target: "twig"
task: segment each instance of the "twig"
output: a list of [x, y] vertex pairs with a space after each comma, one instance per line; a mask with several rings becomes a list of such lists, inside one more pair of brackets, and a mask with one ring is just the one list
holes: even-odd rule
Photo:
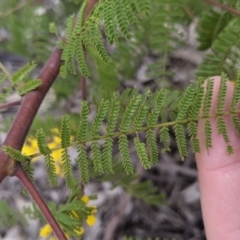
[[0, 19], [5, 17], [10, 14], [11, 14], [16, 11], [22, 8], [31, 2], [29, 1], [25, 2], [20, 4], [16, 7], [3, 14], [0, 15]]
[[[17, 113], [8, 133], [3, 145], [9, 146], [17, 150], [21, 150], [28, 132], [40, 106], [45, 96], [58, 75], [61, 63], [61, 52], [59, 48], [56, 48], [52, 53], [40, 74], [38, 78], [42, 83], [40, 87], [35, 90], [30, 92], [23, 97], [21, 105]], [[16, 175], [26, 188], [29, 192], [33, 199], [37, 204], [45, 217], [49, 223], [59, 240], [66, 240], [66, 237], [52, 214], [50, 212], [47, 206], [41, 197], [36, 188], [31, 182], [23, 170], [19, 162], [13, 159], [8, 155], [4, 153], [1, 148], [0, 155], [0, 184], [6, 176], [12, 176]], [[93, 0], [88, 2], [89, 3], [85, 13], [86, 17], [91, 11], [94, 6], [97, 2], [97, 0]]]
[[20, 99], [18, 100], [13, 102], [7, 103], [0, 105], [0, 109], [4, 109], [14, 106], [20, 105], [22, 101], [22, 99]]
[[222, 9], [235, 15], [239, 17], [240, 17], [240, 12], [237, 10], [228, 6], [218, 2], [214, 0], [203, 0], [206, 2], [214, 6], [220, 7]]
[[67, 239], [64, 233], [60, 227], [59, 227], [58, 223], [52, 214], [47, 205], [35, 187], [24, 171], [21, 166], [17, 169], [15, 176], [19, 178], [24, 186], [28, 191], [35, 202], [50, 225], [54, 231], [54, 232], [56, 236], [59, 240], [67, 240]]
[[[20, 150], [22, 147], [28, 132], [40, 106], [46, 94], [50, 88], [57, 76], [60, 68], [61, 62], [61, 52], [59, 48], [56, 48], [51, 55], [48, 61], [45, 65], [38, 78], [41, 79], [42, 83], [40, 87], [24, 96], [22, 103], [3, 144], [4, 145], [11, 146], [12, 148]], [[28, 178], [19, 163], [1, 150], [0, 153], [0, 183], [7, 176], [11, 176], [16, 175], [29, 192], [33, 199], [37, 204], [41, 210], [43, 214], [49, 223], [59, 240], [66, 240], [67, 238], [54, 218], [35, 187]]]
[[[56, 48], [53, 52], [38, 78], [42, 80], [41, 86], [25, 95], [22, 100], [22, 103], [11, 126], [3, 145], [11, 146], [12, 148], [20, 150], [24, 143], [26, 137], [37, 112], [45, 96], [58, 74], [61, 62], [61, 52], [59, 48]], [[14, 175], [14, 171], [15, 171], [14, 167], [8, 168], [9, 161], [12, 161], [10, 157], [1, 150], [0, 153], [0, 176], [4, 172], [8, 175]]]

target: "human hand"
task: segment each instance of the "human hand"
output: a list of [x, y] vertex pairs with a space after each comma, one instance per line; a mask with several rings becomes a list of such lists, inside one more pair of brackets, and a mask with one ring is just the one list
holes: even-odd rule
[[[213, 147], [208, 150], [204, 147], [204, 121], [200, 119], [198, 126], [198, 130], [201, 147], [201, 153], [196, 154], [196, 158], [198, 170], [201, 198], [201, 203], [206, 234], [208, 240], [240, 240], [240, 137], [237, 135], [236, 130], [232, 125], [230, 116], [226, 116], [227, 131], [230, 139], [230, 143], [233, 147], [234, 153], [229, 155], [226, 151], [226, 144], [222, 136], [217, 133], [216, 119], [211, 119], [212, 129], [212, 145]], [[211, 78], [214, 79], [214, 93], [211, 111], [214, 115], [217, 101], [217, 95], [220, 83], [220, 77], [219, 76]], [[228, 87], [225, 111], [229, 109], [231, 98], [233, 92], [234, 86], [231, 82], [228, 82]]]

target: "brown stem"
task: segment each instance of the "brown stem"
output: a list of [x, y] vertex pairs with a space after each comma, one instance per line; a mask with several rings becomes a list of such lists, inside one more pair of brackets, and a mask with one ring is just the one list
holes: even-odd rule
[[[51, 55], [49, 59], [45, 65], [38, 78], [42, 80], [41, 86], [25, 95], [23, 99], [21, 105], [11, 126], [3, 145], [10, 146], [15, 149], [21, 150], [29, 130], [36, 114], [44, 98], [57, 76], [58, 75], [61, 63], [61, 52], [59, 48], [56, 48]], [[5, 177], [10, 176], [16, 175], [26, 188], [29, 192], [33, 199], [37, 204], [45, 217], [51, 226], [54, 232], [59, 240], [65, 240], [66, 238], [60, 227], [54, 217], [51, 213], [35, 187], [28, 178], [26, 174], [23, 170], [20, 164], [13, 159], [8, 155], [4, 153], [1, 148], [0, 155], [0, 184]], [[87, 16], [97, 2], [97, 0], [89, 0], [89, 3], [85, 13]]]
[[237, 10], [228, 6], [218, 2], [214, 0], [203, 0], [206, 2], [214, 6], [220, 7], [222, 9], [235, 15], [239, 17], [240, 17], [240, 12]]
[[[60, 68], [61, 60], [61, 52], [59, 48], [56, 48], [51, 55], [49, 59], [45, 65], [38, 78], [41, 79], [42, 83], [40, 87], [24, 96], [23, 100], [5, 140], [3, 144], [19, 150], [22, 148], [24, 142], [35, 116], [46, 94], [50, 88], [57, 76]], [[60, 227], [50, 212], [47, 206], [42, 199], [40, 195], [35, 187], [31, 182], [21, 167], [16, 161], [6, 154], [1, 150], [0, 153], [0, 182], [7, 176], [15, 174], [27, 189], [34, 200], [37, 204], [41, 210], [43, 214], [51, 226], [58, 239], [65, 240], [66, 238]]]
[[[21, 105], [11, 126], [3, 145], [11, 146], [12, 148], [20, 150], [22, 147], [28, 132], [30, 128], [34, 118], [45, 96], [58, 74], [61, 62], [61, 52], [59, 48], [56, 48], [51, 55], [48, 61], [45, 65], [43, 69], [38, 78], [42, 80], [41, 86], [34, 91], [30, 92], [23, 97]], [[1, 176], [13, 175], [15, 170], [14, 166], [12, 166], [12, 159], [6, 154], [1, 150], [0, 153], [0, 183], [3, 178]]]
[[60, 227], [59, 227], [58, 223], [52, 214], [47, 205], [35, 187], [21, 167], [19, 167], [16, 172], [15, 174], [19, 179], [30, 194], [32, 198], [36, 203], [44, 216], [50, 225], [54, 232], [56, 236], [59, 240], [67, 240], [67, 239], [64, 233]]
[[10, 107], [18, 105], [20, 105], [22, 101], [22, 99], [20, 99], [18, 100], [13, 102], [7, 103], [0, 105], [0, 109], [4, 109]]

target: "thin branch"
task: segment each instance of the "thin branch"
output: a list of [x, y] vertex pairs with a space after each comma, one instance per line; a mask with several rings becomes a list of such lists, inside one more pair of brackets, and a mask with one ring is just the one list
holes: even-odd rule
[[235, 15], [239, 17], [240, 17], [240, 12], [237, 10], [228, 6], [218, 2], [214, 0], [203, 0], [206, 2], [214, 6], [216, 6], [222, 9]]
[[26, 6], [26, 5], [30, 3], [30, 1], [26, 1], [26, 2], [20, 4], [16, 7], [3, 14], [0, 15], [0, 19], [4, 18], [5, 17], [10, 14], [11, 14], [16, 11], [17, 11], [22, 8]]
[[[38, 78], [42, 82], [41, 86], [25, 95], [22, 100], [22, 103], [11, 126], [3, 145], [10, 146], [15, 149], [21, 150], [28, 132], [40, 106], [45, 96], [49, 90], [51, 86], [57, 77], [60, 69], [61, 61], [61, 51], [59, 48], [55, 48], [44, 67], [40, 74]], [[54, 217], [51, 213], [35, 187], [28, 178], [26, 174], [19, 163], [8, 155], [4, 153], [2, 149], [0, 151], [0, 184], [6, 176], [12, 176], [16, 175], [30, 193], [33, 199], [37, 204], [45, 217], [49, 223], [59, 240], [65, 240], [66, 238], [60, 227]], [[94, 6], [97, 2], [97, 0], [93, 0], [88, 2], [89, 3], [85, 13], [86, 16], [90, 13]]]
[[4, 109], [14, 106], [20, 105], [22, 101], [22, 99], [20, 99], [18, 100], [13, 102], [7, 103], [0, 105], [0, 109]]
[[[38, 78], [41, 79], [42, 83], [40, 87], [33, 91], [26, 94], [23, 98], [22, 103], [3, 144], [4, 145], [11, 146], [12, 148], [20, 150], [22, 147], [26, 137], [37, 112], [46, 94], [50, 88], [52, 84], [58, 75], [61, 63], [61, 52], [59, 48], [56, 48], [51, 55], [49, 59], [45, 65]], [[26, 188], [29, 192], [33, 199], [37, 204], [41, 210], [43, 214], [49, 223], [59, 240], [65, 240], [67, 239], [55, 219], [50, 212], [46, 204], [45, 204], [37, 190], [31, 181], [30, 181], [18, 162], [5, 153], [1, 149], [0, 154], [0, 183], [7, 176], [11, 176], [16, 175]]]
[[[30, 92], [23, 97], [21, 106], [18, 111], [10, 129], [4, 142], [3, 145], [11, 146], [12, 148], [20, 150], [24, 143], [26, 137], [37, 112], [45, 96], [58, 74], [60, 68], [61, 60], [61, 52], [59, 48], [56, 48], [53, 52], [48, 61], [44, 67], [38, 78], [42, 80], [41, 86], [35, 90]], [[0, 153], [0, 183], [1, 181], [1, 174], [8, 175], [14, 175], [15, 168], [13, 167], [9, 168], [8, 164], [11, 164], [8, 162], [12, 162], [11, 158], [1, 150]]]
[[52, 214], [47, 205], [35, 187], [24, 171], [21, 166], [17, 169], [15, 176], [19, 178], [24, 186], [28, 191], [35, 202], [50, 225], [54, 232], [56, 236], [59, 240], [67, 240], [67, 239], [64, 233], [60, 227], [59, 227], [58, 223]]

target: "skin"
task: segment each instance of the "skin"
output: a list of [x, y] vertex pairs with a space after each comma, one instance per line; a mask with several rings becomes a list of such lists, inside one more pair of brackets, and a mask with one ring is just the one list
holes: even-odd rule
[[[229, 116], [225, 117], [230, 143], [234, 149], [234, 153], [230, 155], [226, 153], [226, 144], [222, 136], [217, 133], [216, 119], [211, 119], [212, 131], [212, 145], [213, 147], [208, 150], [204, 147], [204, 121], [200, 119], [198, 126], [199, 137], [201, 146], [201, 153], [196, 154], [196, 158], [198, 170], [201, 196], [201, 203], [206, 234], [208, 240], [218, 240], [222, 239], [233, 240], [240, 240], [240, 139], [235, 130], [232, 124]], [[212, 104], [211, 113], [214, 114], [217, 100], [217, 95], [220, 83], [220, 76], [216, 76], [211, 78], [214, 79], [214, 94]], [[225, 110], [228, 111], [234, 87], [233, 83], [228, 82], [227, 96]]]

